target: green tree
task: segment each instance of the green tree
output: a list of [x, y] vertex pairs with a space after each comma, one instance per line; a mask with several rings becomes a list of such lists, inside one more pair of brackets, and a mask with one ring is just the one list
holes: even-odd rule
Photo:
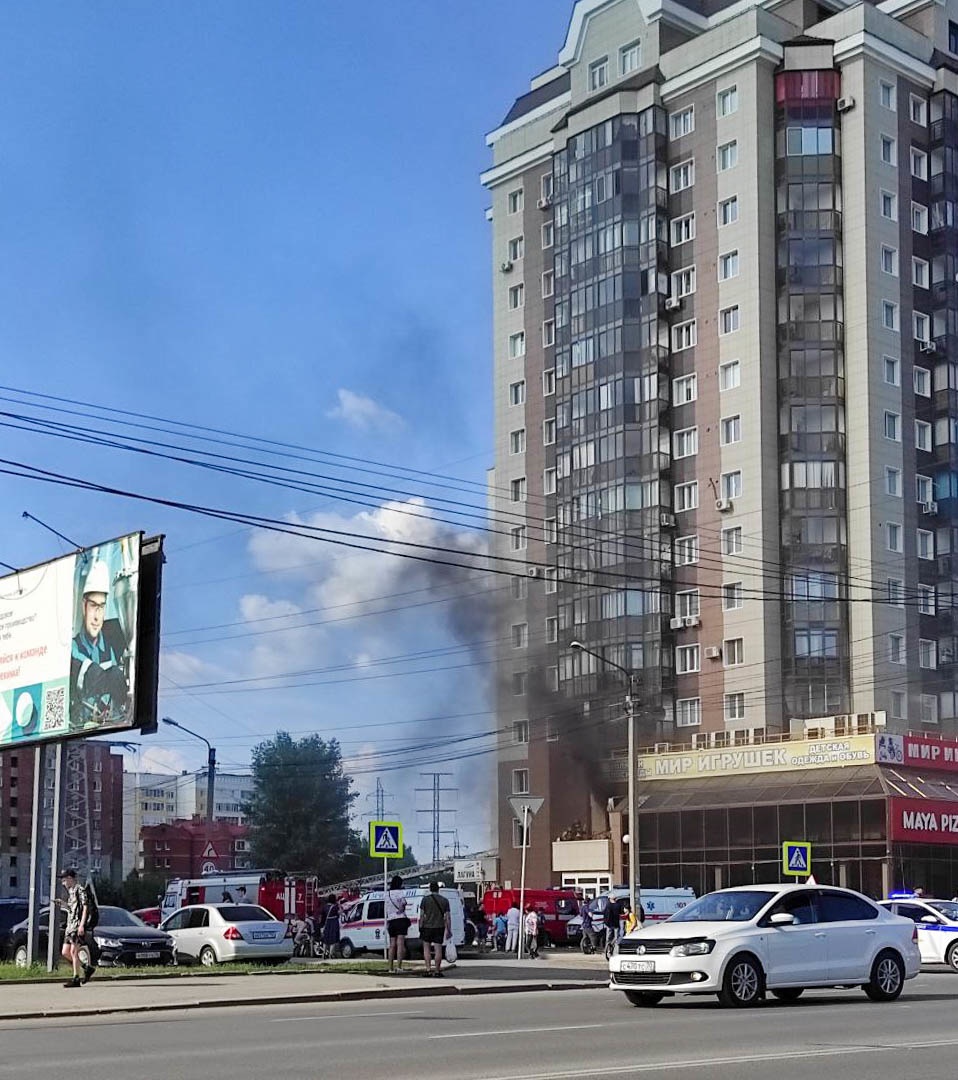
[[152, 873], [146, 874], [133, 869], [124, 881], [122, 889], [122, 906], [132, 911], [144, 908], [157, 906], [166, 889], [166, 878], [162, 875]]
[[356, 797], [350, 777], [343, 771], [340, 747], [337, 739], [325, 740], [316, 734], [295, 740], [287, 733], [278, 732], [276, 736], [257, 745], [252, 752], [254, 793], [246, 809], [251, 832], [251, 848], [255, 865], [317, 874], [321, 880], [329, 881], [352, 873], [349, 864], [356, 861], [348, 857], [353, 836], [349, 823], [350, 808]]

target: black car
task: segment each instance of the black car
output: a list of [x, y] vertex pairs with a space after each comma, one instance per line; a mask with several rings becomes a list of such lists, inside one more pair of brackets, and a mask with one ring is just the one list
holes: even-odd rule
[[[93, 933], [100, 950], [99, 963], [105, 966], [171, 965], [174, 957], [173, 940], [169, 935], [148, 926], [129, 912], [120, 908], [108, 906], [99, 908], [99, 922]], [[25, 920], [12, 929], [9, 954], [18, 966], [26, 966], [28, 924]], [[49, 907], [40, 911], [39, 958], [45, 958], [47, 950]], [[65, 924], [65, 915], [61, 912], [60, 927], [61, 935]]]
[[2, 899], [0, 903], [0, 958], [7, 958], [10, 952], [10, 940], [13, 929], [16, 925], [27, 917], [29, 905], [28, 901], [24, 899]]

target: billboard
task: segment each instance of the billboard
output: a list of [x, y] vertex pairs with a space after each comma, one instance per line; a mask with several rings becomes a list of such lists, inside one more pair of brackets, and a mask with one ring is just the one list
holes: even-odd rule
[[877, 759], [880, 764], [919, 767], [928, 770], [952, 772], [958, 773], [958, 743], [953, 740], [947, 741], [932, 737], [907, 734], [903, 735], [881, 734], [877, 736]]
[[937, 844], [958, 845], [958, 801], [950, 802], [929, 799], [892, 797], [889, 801], [889, 839], [895, 841], [915, 842]]
[[[155, 687], [137, 688], [141, 629], [155, 630], [158, 616], [158, 572], [152, 567], [157, 587], [155, 597], [149, 588], [144, 598], [149, 612], [140, 612], [142, 537], [138, 532], [100, 544], [0, 579], [0, 749], [50, 740], [90, 736], [140, 726], [138, 702], [155, 702]], [[157, 650], [159, 636], [153, 632], [146, 647], [147, 655]], [[155, 676], [155, 655], [146, 670]]]

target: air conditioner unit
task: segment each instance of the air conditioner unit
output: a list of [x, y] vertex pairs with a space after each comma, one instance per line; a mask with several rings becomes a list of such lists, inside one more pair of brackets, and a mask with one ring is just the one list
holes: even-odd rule
[[502, 273], [506, 273], [510, 272], [513, 268], [513, 262], [510, 260], [504, 260], [500, 265], [500, 270]]
[[849, 111], [855, 107], [855, 99], [850, 96], [845, 96], [837, 99], [836, 106], [838, 112], [843, 113]]
[[681, 299], [674, 297], [668, 297], [665, 301], [665, 309], [668, 311], [678, 311], [681, 307]]
[[541, 567], [535, 566], [527, 566], [527, 575], [532, 578], [537, 578], [541, 577], [543, 572]]
[[700, 618], [696, 615], [684, 617], [684, 626], [687, 628], [692, 628], [700, 626]]
[[654, 743], [654, 753], [664, 753], [669, 751], [671, 747], [671, 744], [667, 742], [663, 742], [659, 743]]
[[670, 512], [660, 512], [660, 527], [665, 528], [670, 528], [675, 527], [676, 523], [675, 515]]
[[706, 659], [720, 659], [722, 654], [721, 646], [707, 646], [704, 651], [704, 655]]
[[926, 501], [921, 504], [923, 514], [936, 514], [938, 511], [938, 503], [935, 501]]
[[715, 502], [715, 509], [720, 512], [727, 512], [732, 510], [733, 506], [731, 499], [717, 499]]
[[543, 210], [551, 208], [553, 201], [551, 196], [544, 196], [539, 198], [537, 204], [538, 209]]
[[922, 341], [920, 351], [925, 354], [933, 354], [937, 352], [937, 346], [934, 341], [928, 340], [930, 341]]
[[670, 618], [670, 628], [673, 630], [679, 630], [684, 628], [685, 622], [684, 618], [680, 616]]

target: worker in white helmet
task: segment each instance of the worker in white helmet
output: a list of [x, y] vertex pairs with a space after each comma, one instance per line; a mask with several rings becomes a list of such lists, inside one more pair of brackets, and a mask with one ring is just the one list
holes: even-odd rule
[[92, 723], [114, 722], [125, 719], [130, 705], [129, 688], [124, 667], [126, 644], [117, 620], [105, 618], [110, 589], [110, 575], [106, 563], [95, 559], [86, 575], [82, 595], [82, 625], [73, 640], [71, 666], [71, 726], [83, 728]]

